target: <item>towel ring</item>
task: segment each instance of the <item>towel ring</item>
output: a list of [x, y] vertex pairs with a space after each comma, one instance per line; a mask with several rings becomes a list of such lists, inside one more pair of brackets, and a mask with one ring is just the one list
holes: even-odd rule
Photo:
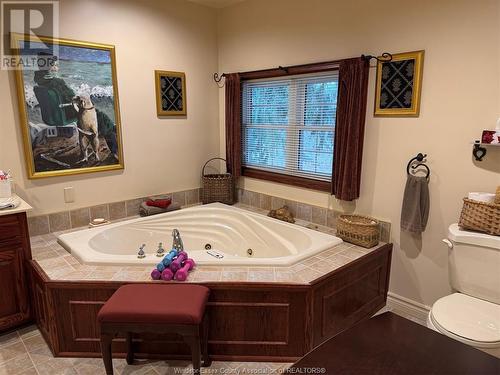
[[[414, 175], [417, 171], [415, 170], [419, 167], [424, 167], [426, 170], [426, 178], [428, 179], [430, 176], [430, 168], [425, 164], [424, 160], [427, 156], [427, 154], [418, 153], [414, 158], [410, 159], [410, 160], [407, 165], [407, 175], [411, 175], [410, 167]], [[411, 165], [416, 162], [420, 162], [419, 163], [415, 165]]]

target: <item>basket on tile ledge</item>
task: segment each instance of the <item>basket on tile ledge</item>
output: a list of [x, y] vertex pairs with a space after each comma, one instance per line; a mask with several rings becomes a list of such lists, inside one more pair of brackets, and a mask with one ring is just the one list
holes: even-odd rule
[[500, 204], [482, 202], [464, 198], [464, 202], [459, 222], [459, 227], [463, 229], [487, 233], [488, 234], [500, 236]]
[[215, 174], [205, 174], [205, 169], [208, 163], [214, 160], [221, 160], [225, 162], [226, 160], [222, 158], [212, 158], [206, 162], [202, 169], [202, 203], [205, 204], [219, 202], [230, 205], [235, 204], [234, 179], [231, 173]]
[[377, 245], [379, 243], [380, 233], [380, 225], [378, 220], [367, 216], [357, 215], [340, 215], [337, 221], [337, 236], [347, 242], [355, 244], [366, 248], [370, 248]]

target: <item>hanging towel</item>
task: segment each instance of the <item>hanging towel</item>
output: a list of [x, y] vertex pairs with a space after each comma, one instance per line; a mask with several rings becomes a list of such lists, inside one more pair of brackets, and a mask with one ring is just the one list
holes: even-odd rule
[[401, 216], [401, 221], [400, 225], [402, 230], [404, 230], [415, 233], [422, 233], [425, 229], [427, 224], [430, 204], [428, 181], [426, 177], [408, 175], [404, 193]]

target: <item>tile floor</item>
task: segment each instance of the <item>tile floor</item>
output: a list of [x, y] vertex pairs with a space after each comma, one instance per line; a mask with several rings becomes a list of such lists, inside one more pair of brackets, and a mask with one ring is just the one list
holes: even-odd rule
[[[105, 374], [102, 359], [98, 358], [54, 358], [41, 334], [34, 325], [8, 334], [0, 336], [0, 375], [96, 375]], [[130, 375], [151, 375], [188, 374], [192, 373], [192, 368], [189, 362], [183, 361], [141, 361], [140, 364], [129, 366], [124, 359], [113, 359], [115, 374]], [[202, 369], [202, 374], [247, 374], [251, 373], [260, 374], [280, 374], [292, 364], [287, 363], [224, 362], [213, 361], [211, 368]]]

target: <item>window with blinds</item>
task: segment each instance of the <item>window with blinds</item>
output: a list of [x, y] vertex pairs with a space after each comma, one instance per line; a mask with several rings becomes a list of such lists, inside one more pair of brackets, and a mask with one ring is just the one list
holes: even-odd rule
[[242, 89], [242, 163], [244, 167], [323, 181], [331, 181], [332, 175], [333, 151], [338, 85], [338, 71], [325, 74], [302, 75], [243, 81]]

